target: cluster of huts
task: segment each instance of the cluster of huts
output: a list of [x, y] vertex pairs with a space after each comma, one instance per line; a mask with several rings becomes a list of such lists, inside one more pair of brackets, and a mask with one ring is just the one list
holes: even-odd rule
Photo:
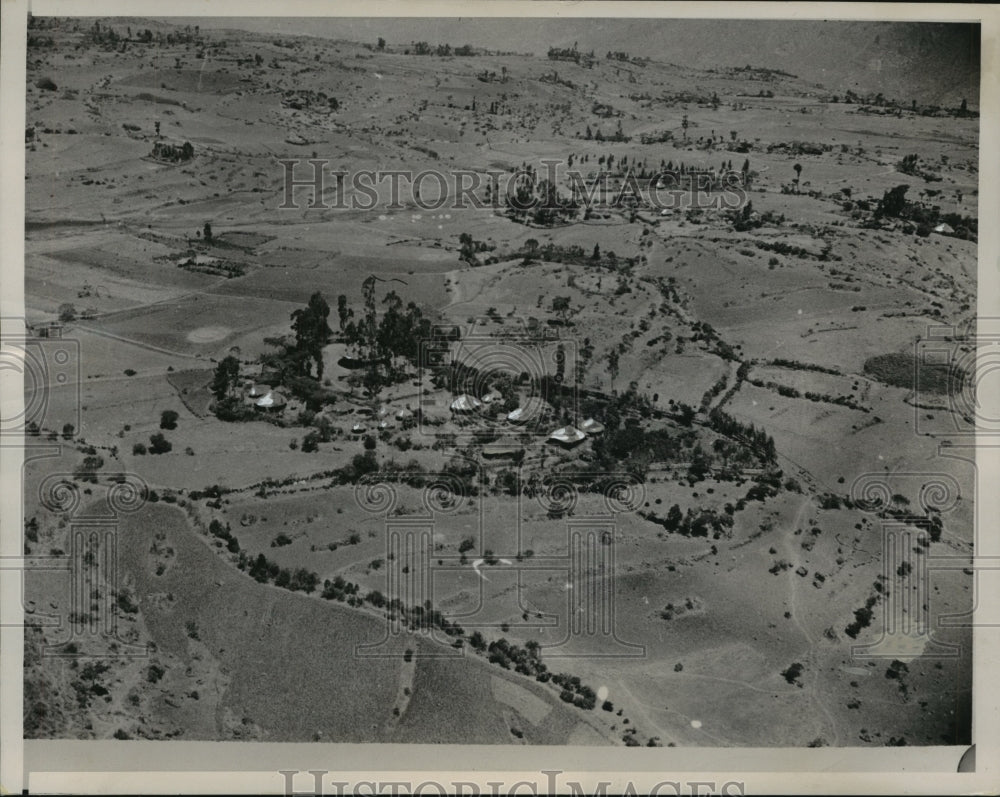
[[[547, 441], [570, 449], [583, 442], [587, 437], [601, 434], [604, 430], [604, 426], [593, 418], [588, 418], [579, 427], [568, 425], [555, 429], [547, 436]], [[530, 397], [522, 405], [505, 414], [505, 420], [512, 425], [521, 425], [542, 421], [551, 415], [551, 408], [539, 397]], [[479, 399], [470, 394], [461, 394], [450, 403], [450, 410], [456, 415], [469, 415], [477, 412], [503, 398], [498, 392], [492, 390]], [[497, 455], [510, 446], [493, 445]]]
[[399, 424], [404, 424], [414, 418], [414, 412], [407, 407], [402, 408], [393, 413], [389, 407], [383, 406], [375, 413], [372, 423], [361, 420], [355, 422], [350, 429], [350, 434], [357, 436], [374, 431], [379, 432], [393, 429]]
[[[365, 410], [370, 416], [355, 420], [348, 433], [355, 437], [394, 429], [399, 425], [408, 426], [413, 420], [416, 414], [407, 406], [395, 410], [383, 405], [376, 411]], [[512, 430], [530, 424], [537, 425], [551, 419], [554, 413], [551, 406], [540, 398], [534, 396], [525, 400], [521, 405], [497, 418], [502, 423], [506, 422]], [[289, 406], [289, 399], [284, 392], [265, 383], [248, 382], [244, 388], [244, 400], [260, 412], [281, 412]], [[547, 441], [565, 448], [574, 448], [585, 440], [604, 433], [604, 426], [592, 417], [577, 426], [566, 425], [553, 429], [547, 436]], [[449, 406], [454, 416], [463, 417], [477, 414], [503, 401], [503, 395], [492, 389], [478, 398], [468, 392], [454, 397]], [[482, 453], [487, 457], [507, 457], [521, 451], [523, 447], [511, 439], [498, 441], [485, 445]]]

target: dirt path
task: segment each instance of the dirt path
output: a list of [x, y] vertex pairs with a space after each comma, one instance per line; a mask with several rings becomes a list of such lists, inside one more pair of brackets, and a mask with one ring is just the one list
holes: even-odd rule
[[142, 342], [106, 331], [89, 325], [77, 325], [82, 329], [94, 334], [141, 348], [159, 353], [182, 358], [202, 361], [206, 359], [203, 355], [197, 354], [192, 354], [170, 350], [165, 348]]

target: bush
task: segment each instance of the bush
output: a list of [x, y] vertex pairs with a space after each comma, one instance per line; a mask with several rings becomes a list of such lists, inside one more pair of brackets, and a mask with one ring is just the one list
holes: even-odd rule
[[172, 444], [166, 439], [162, 433], [156, 433], [150, 437], [150, 441], [149, 452], [152, 454], [159, 454], [166, 453], [172, 450]]
[[789, 684], [796, 684], [803, 670], [803, 666], [797, 662], [791, 665], [785, 670], [781, 674]]
[[161, 413], [160, 426], [161, 429], [171, 430], [176, 429], [177, 423], [179, 417], [178, 413], [172, 410], [166, 410]]
[[234, 396], [227, 397], [216, 402], [214, 409], [217, 418], [222, 421], [230, 422], [234, 422], [251, 420], [258, 417], [255, 412], [251, 407], [246, 406], [240, 398]]
[[133, 455], [145, 455], [147, 452], [147, 448], [143, 443], [139, 442], [134, 444], [132, 451]]

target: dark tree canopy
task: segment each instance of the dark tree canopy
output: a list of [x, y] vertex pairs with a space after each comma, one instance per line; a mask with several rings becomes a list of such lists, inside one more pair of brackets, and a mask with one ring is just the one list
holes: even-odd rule
[[230, 395], [239, 383], [240, 363], [234, 356], [227, 356], [217, 365], [211, 386], [211, 390], [218, 399], [223, 399]]
[[322, 378], [323, 372], [322, 349], [330, 339], [332, 332], [327, 320], [330, 312], [330, 307], [320, 292], [314, 292], [310, 298], [306, 307], [295, 311], [291, 314], [292, 326], [296, 340], [296, 349], [306, 356], [303, 361], [307, 369], [310, 358], [316, 363], [317, 378]]

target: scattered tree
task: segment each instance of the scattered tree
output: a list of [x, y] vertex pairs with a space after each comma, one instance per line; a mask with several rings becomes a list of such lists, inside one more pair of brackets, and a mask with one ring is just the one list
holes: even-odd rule
[[177, 423], [179, 416], [177, 412], [172, 410], [166, 410], [161, 413], [160, 426], [161, 429], [171, 430], [176, 429]]

